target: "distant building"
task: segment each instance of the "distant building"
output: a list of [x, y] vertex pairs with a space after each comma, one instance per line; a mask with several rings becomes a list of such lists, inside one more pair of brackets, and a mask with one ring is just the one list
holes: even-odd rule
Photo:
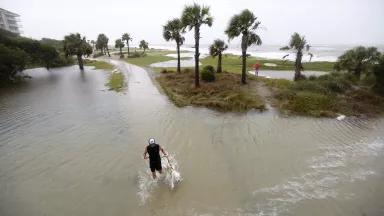
[[14, 33], [19, 34], [21, 33], [20, 28], [20, 27], [18, 24], [20, 15], [17, 14], [6, 10], [1, 8], [0, 9], [0, 28]]

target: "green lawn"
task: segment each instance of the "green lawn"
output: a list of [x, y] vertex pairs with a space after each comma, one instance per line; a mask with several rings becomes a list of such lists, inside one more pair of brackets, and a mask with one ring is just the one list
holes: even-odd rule
[[[134, 64], [140, 66], [147, 67], [152, 64], [164, 61], [174, 60], [174, 58], [166, 56], [168, 54], [174, 54], [174, 51], [158, 50], [153, 49], [147, 51], [145, 57], [131, 58], [124, 58], [129, 63]], [[252, 65], [258, 62], [262, 65], [261, 69], [276, 70], [294, 70], [294, 62], [290, 61], [277, 60], [273, 59], [266, 59], [253, 57], [249, 57], [247, 60], [247, 70], [252, 70]], [[242, 65], [242, 60], [240, 56], [236, 56], [231, 54], [227, 54], [223, 56], [222, 63], [223, 70], [226, 71], [236, 73], [241, 73]], [[332, 62], [311, 62], [309, 63], [303, 63], [304, 68], [305, 70], [326, 71], [328, 72], [333, 71], [334, 63]], [[217, 66], [217, 58], [207, 57], [200, 60], [202, 64], [201, 67], [208, 65]], [[169, 70], [176, 70], [176, 68], [153, 68], [155, 72], [159, 72], [164, 69]], [[265, 67], [264, 63], [272, 63], [277, 65], [276, 67], [266, 66]], [[131, 52], [136, 52], [133, 48]], [[137, 50], [138, 53], [143, 51]]]
[[96, 69], [111, 70], [115, 67], [113, 65], [109, 63], [104, 61], [90, 60], [84, 60], [84, 65], [89, 66], [94, 66]]
[[[261, 64], [261, 70], [265, 69], [274, 70], [294, 70], [294, 62], [290, 61], [277, 60], [273, 59], [266, 59], [253, 57], [249, 57], [247, 60], [247, 66], [248, 70], [252, 70], [252, 66], [257, 62]], [[241, 73], [242, 65], [242, 60], [240, 56], [237, 56], [229, 54], [223, 56], [222, 63], [223, 70], [230, 72]], [[333, 71], [334, 62], [311, 62], [309, 63], [303, 63], [303, 65], [305, 70], [328, 71]], [[207, 57], [201, 60], [203, 66], [208, 65], [217, 66], [217, 58]], [[272, 63], [278, 65], [274, 67], [269, 66], [265, 66], [264, 63]]]
[[126, 85], [125, 80], [125, 79], [124, 75], [120, 72], [114, 72], [109, 75], [109, 80], [106, 84], [109, 88], [109, 90], [113, 90], [114, 91], [119, 92], [123, 91]]
[[[129, 63], [136, 65], [146, 67], [144, 66], [148, 66], [151, 64], [160, 62], [165, 61], [173, 60], [174, 58], [166, 56], [167, 54], [171, 54], [176, 52], [161, 50], [149, 49], [151, 50], [146, 51], [145, 55], [146, 56], [133, 58], [133, 57], [123, 59]], [[139, 50], [138, 50], [138, 52], [143, 52]], [[131, 51], [134, 52], [135, 52], [135, 50]]]

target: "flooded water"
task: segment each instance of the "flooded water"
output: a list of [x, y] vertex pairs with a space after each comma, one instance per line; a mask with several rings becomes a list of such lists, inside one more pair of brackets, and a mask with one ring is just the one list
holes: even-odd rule
[[[260, 70], [258, 74], [258, 76], [275, 79], [282, 79], [293, 80], [294, 78], [295, 71], [291, 71], [285, 70], [284, 71], [280, 70]], [[328, 74], [328, 72], [316, 71], [303, 71], [302, 74], [307, 77], [314, 76], [318, 77], [319, 76], [323, 75]], [[255, 71], [249, 71], [247, 72], [251, 75], [255, 75]]]
[[[86, 68], [82, 74], [76, 66], [50, 70], [36, 69], [26, 72], [34, 78], [18, 88], [0, 91], [0, 215], [8, 216], [29, 215], [178, 215], [344, 215], [352, 216], [371, 215], [384, 215], [384, 119], [375, 120], [347, 118], [343, 121], [281, 116], [273, 111], [261, 113], [254, 111], [243, 114], [220, 113], [202, 108], [176, 108], [156, 87], [143, 69], [115, 61], [119, 69], [125, 73], [127, 80], [127, 90], [123, 93], [108, 92], [104, 85], [108, 76], [106, 72]], [[183, 179], [173, 190], [161, 181], [154, 182], [150, 188], [142, 185], [142, 178], [148, 178], [147, 161], [141, 159], [148, 137], [154, 137], [178, 161], [178, 169]], [[147, 195], [143, 203], [139, 193]]]

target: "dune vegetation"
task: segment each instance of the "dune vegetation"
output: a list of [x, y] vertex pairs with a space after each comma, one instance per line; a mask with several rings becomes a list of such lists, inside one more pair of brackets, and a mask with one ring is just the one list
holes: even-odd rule
[[200, 88], [195, 88], [193, 83], [194, 79], [194, 71], [186, 69], [180, 73], [164, 71], [162, 75], [157, 77], [157, 80], [163, 89], [164, 91], [175, 104], [180, 107], [189, 105], [206, 107], [221, 111], [246, 111], [252, 109], [265, 110], [265, 103], [263, 98], [257, 94], [257, 90], [253, 89], [253, 85], [241, 85], [239, 81], [241, 75], [232, 73], [224, 72], [216, 75], [215, 82], [203, 81], [203, 82]]

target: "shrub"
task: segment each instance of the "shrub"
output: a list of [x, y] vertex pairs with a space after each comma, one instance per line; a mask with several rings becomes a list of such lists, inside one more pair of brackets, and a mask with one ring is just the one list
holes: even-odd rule
[[73, 58], [64, 56], [64, 54], [60, 54], [53, 62], [51, 66], [52, 67], [61, 67], [70, 65], [74, 64], [74, 62]]
[[201, 73], [201, 77], [203, 81], [210, 82], [216, 81], [215, 80], [215, 75], [213, 66], [209, 65], [208, 65], [204, 67]]
[[319, 93], [327, 93], [327, 89], [323, 86], [318, 81], [302, 80], [301, 81], [297, 81], [293, 83], [290, 87], [291, 90], [298, 91], [307, 91]]
[[294, 90], [303, 91], [308, 91], [318, 93], [328, 94], [333, 93], [342, 93], [349, 89], [351, 86], [351, 82], [344, 77], [343, 75], [339, 74], [326, 74], [328, 75], [323, 75], [316, 78], [314, 78], [307, 80], [301, 80], [293, 83], [290, 87], [290, 89]]
[[100, 53], [95, 53], [93, 56], [93, 58], [95, 58], [105, 55], [103, 53], [99, 52]]
[[136, 52], [130, 53], [131, 54], [127, 57], [130, 58], [138, 58], [146, 55], [143, 54], [141, 53], [134, 51]]
[[0, 82], [6, 82], [12, 80], [16, 77], [17, 73], [25, 69], [28, 60], [28, 56], [27, 53], [22, 50], [18, 48], [9, 48], [1, 44], [0, 45], [0, 61], [1, 59], [0, 66]]
[[304, 114], [309, 114], [315, 116], [324, 116], [329, 115], [329, 111], [333, 110], [333, 107], [335, 103], [334, 97], [328, 96], [323, 94], [308, 92], [297, 92], [299, 93], [289, 95], [292, 97], [284, 106], [290, 110], [295, 113]]

